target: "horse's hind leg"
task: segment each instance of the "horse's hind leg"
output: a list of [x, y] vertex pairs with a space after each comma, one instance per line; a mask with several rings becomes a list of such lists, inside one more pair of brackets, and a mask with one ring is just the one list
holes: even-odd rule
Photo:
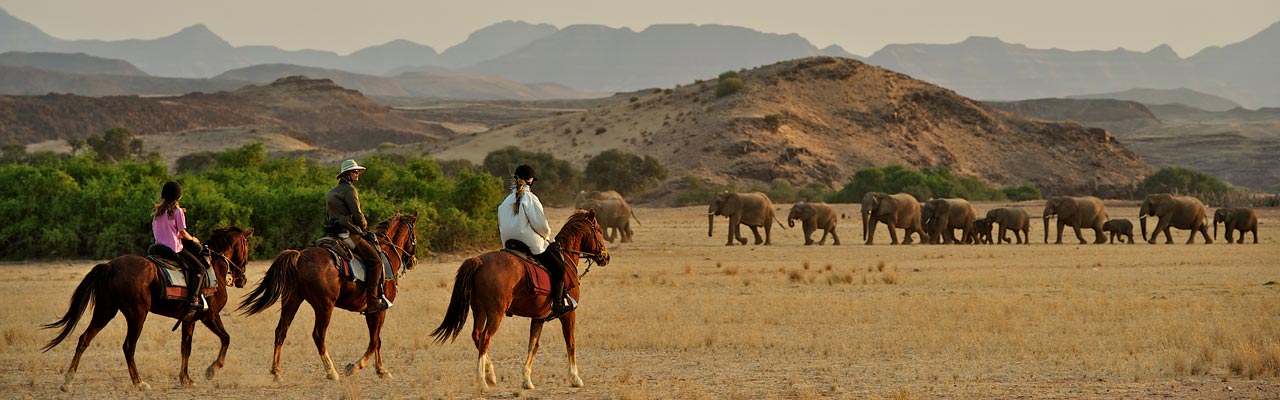
[[576, 322], [576, 312], [569, 312], [560, 319], [567, 352], [569, 367], [569, 374], [572, 379], [571, 385], [574, 387], [583, 387], [584, 383], [579, 376], [578, 369], [576, 363], [576, 346], [574, 337], [574, 333]]
[[184, 387], [188, 387], [192, 385], [192, 381], [189, 375], [189, 359], [192, 347], [192, 341], [195, 325], [193, 321], [183, 321], [181, 324], [182, 330], [181, 335], [181, 355], [180, 384]]
[[214, 313], [202, 320], [202, 321], [213, 333], [219, 337], [221, 345], [218, 357], [208, 368], [206, 372], [206, 378], [212, 380], [216, 374], [225, 364], [225, 358], [230, 342], [230, 337], [222, 323], [220, 315]]
[[479, 354], [478, 360], [477, 375], [479, 386], [484, 389], [497, 384], [496, 377], [488, 352], [493, 337], [500, 325], [502, 317], [501, 312], [490, 312], [472, 307], [475, 320], [472, 336]]
[[285, 341], [290, 326], [302, 302], [301, 298], [286, 298], [282, 304], [281, 315], [275, 333], [273, 360], [271, 371], [277, 383], [283, 381], [282, 370], [280, 362], [282, 347]]
[[68, 392], [71, 390], [73, 381], [78, 368], [78, 365], [84, 352], [89, 346], [94, 337], [114, 318], [118, 311], [116, 304], [105, 303], [99, 300], [94, 309], [92, 318], [88, 326], [79, 339], [73, 359], [65, 375], [65, 381], [60, 390]]
[[122, 347], [130, 374], [131, 379], [135, 387], [140, 390], [150, 390], [150, 385], [142, 381], [137, 370], [135, 359], [136, 344], [146, 320], [150, 306], [149, 304], [134, 305], [137, 308], [124, 308], [122, 311], [127, 322], [127, 331], [125, 340]]
[[385, 368], [382, 363], [380, 355], [380, 331], [384, 321], [386, 313], [381, 312], [365, 315], [370, 337], [368, 346], [365, 354], [357, 362], [347, 365], [345, 374], [349, 376], [363, 368], [371, 357], [375, 357], [376, 370], [379, 375], [384, 378], [391, 378], [392, 376]]
[[524, 369], [523, 380], [523, 388], [531, 390], [536, 388], [531, 379], [532, 364], [539, 347], [540, 337], [541, 332], [544, 322], [540, 320], [535, 319], [531, 321], [528, 351], [528, 355]]
[[322, 367], [326, 370], [327, 378], [334, 381], [341, 380], [335, 368], [326, 346], [325, 341], [326, 332], [332, 316], [333, 304], [331, 301], [323, 304], [312, 303], [315, 314], [315, 324], [312, 335], [314, 341], [321, 359]]

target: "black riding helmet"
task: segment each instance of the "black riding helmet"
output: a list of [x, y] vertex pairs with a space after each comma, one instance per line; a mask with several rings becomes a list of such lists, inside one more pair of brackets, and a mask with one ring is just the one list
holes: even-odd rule
[[177, 201], [182, 195], [182, 189], [179, 183], [175, 181], [170, 181], [165, 183], [162, 189], [161, 198], [167, 201]]
[[515, 170], [514, 176], [518, 179], [527, 181], [531, 183], [536, 181], [535, 171], [533, 167], [526, 164], [518, 166]]

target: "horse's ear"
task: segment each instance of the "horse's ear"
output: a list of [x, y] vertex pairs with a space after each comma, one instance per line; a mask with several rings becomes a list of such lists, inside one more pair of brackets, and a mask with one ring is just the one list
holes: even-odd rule
[[397, 210], [394, 213], [394, 218], [397, 218], [401, 216], [402, 215], [401, 211]]
[[254, 229], [252, 228], [248, 228], [248, 229], [244, 231], [244, 236], [245, 238], [249, 238], [254, 233]]
[[597, 218], [596, 217], [596, 213], [594, 209], [586, 209], [585, 211], [588, 218], [593, 219]]

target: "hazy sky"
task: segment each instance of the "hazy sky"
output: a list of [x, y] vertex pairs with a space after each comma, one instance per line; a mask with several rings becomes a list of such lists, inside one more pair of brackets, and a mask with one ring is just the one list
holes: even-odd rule
[[273, 45], [292, 50], [307, 48], [346, 53], [399, 38], [427, 44], [441, 51], [464, 40], [472, 31], [507, 19], [563, 26], [590, 23], [639, 30], [658, 23], [712, 23], [743, 26], [771, 33], [798, 33], [820, 48], [834, 43], [864, 57], [890, 43], [955, 43], [969, 36], [992, 36], [1037, 48], [1090, 49], [1109, 50], [1118, 47], [1144, 51], [1166, 42], [1185, 58], [1207, 46], [1238, 42], [1280, 20], [1280, 0], [967, 0], [852, 0], [763, 2], [740, 0], [547, 0], [455, 0], [451, 1], [397, 0], [334, 1], [330, 0], [202, 0], [0, 0], [0, 8], [45, 30], [48, 34], [65, 39], [98, 39], [157, 38], [201, 22], [233, 45]]

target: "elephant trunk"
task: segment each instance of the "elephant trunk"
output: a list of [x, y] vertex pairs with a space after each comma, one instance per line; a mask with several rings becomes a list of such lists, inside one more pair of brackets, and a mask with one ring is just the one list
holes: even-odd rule
[[713, 235], [714, 219], [714, 213], [708, 213], [708, 222], [709, 220], [708, 229], [708, 237], [712, 237]]
[[1049, 236], [1049, 224], [1050, 214], [1046, 213], [1043, 218], [1044, 228], [1044, 243], [1046, 243], [1047, 245], [1047, 240]]
[[1215, 220], [1213, 224], [1214, 228], [1214, 241], [1218, 240], [1218, 226], [1219, 222], [1215, 217]]
[[866, 240], [868, 235], [869, 225], [868, 227], [869, 217], [869, 213], [865, 212], [862, 212], [862, 240]]
[[788, 219], [787, 223], [788, 227], [793, 228], [795, 227], [794, 219], [789, 216]]
[[1142, 236], [1144, 241], [1148, 240], [1147, 229], [1147, 216], [1144, 211], [1139, 217]]

